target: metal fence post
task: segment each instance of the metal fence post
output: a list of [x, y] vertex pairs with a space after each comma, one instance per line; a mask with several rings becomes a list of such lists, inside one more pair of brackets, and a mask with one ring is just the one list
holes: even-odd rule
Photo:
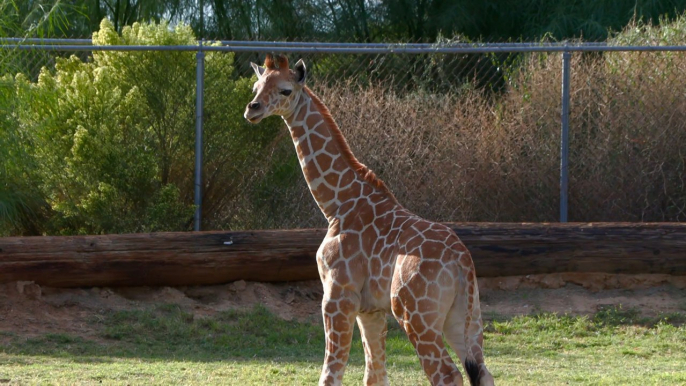
[[560, 222], [568, 222], [568, 170], [569, 136], [569, 115], [570, 93], [570, 67], [571, 51], [564, 51], [562, 56], [563, 60], [562, 73], [562, 101], [561, 124], [561, 147], [560, 182]]
[[202, 124], [203, 108], [204, 80], [204, 59], [205, 55], [202, 48], [202, 42], [200, 42], [200, 47], [196, 55], [196, 119], [196, 123], [195, 162], [194, 202], [196, 207], [194, 218], [194, 231], [201, 231], [202, 192], [202, 168], [203, 146], [203, 122]]

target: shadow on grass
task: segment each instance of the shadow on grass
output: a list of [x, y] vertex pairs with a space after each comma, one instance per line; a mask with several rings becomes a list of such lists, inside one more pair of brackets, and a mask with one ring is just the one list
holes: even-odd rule
[[[8, 343], [0, 346], [0, 353], [31, 356], [36, 355], [60, 357], [67, 357], [76, 362], [112, 362], [116, 358], [134, 358], [152, 360], [214, 361], [270, 360], [302, 362], [310, 360], [319, 363], [322, 359], [325, 345], [323, 329], [320, 323], [310, 322], [286, 321], [272, 314], [264, 306], [257, 306], [251, 311], [228, 311], [219, 313], [211, 317], [198, 318], [175, 305], [161, 305], [149, 310], [132, 310], [111, 312], [93, 322], [101, 326], [97, 341], [65, 334], [48, 334], [33, 338], [25, 338], [9, 335]], [[389, 355], [399, 352], [414, 354], [413, 349], [403, 333], [394, 321], [389, 323], [388, 348]], [[364, 355], [361, 347], [359, 333], [356, 328], [350, 362], [364, 361]]]
[[[198, 318], [175, 305], [161, 305], [152, 309], [111, 312], [93, 322], [100, 326], [98, 340], [93, 340], [62, 334], [49, 334], [34, 338], [26, 338], [5, 334], [5, 344], [0, 346], [0, 353], [14, 355], [14, 364], [21, 360], [15, 356], [46, 356], [68, 358], [72, 361], [83, 363], [107, 363], [122, 358], [135, 358], [153, 361], [166, 360], [211, 362], [218, 361], [250, 361], [307, 362], [320, 363], [325, 347], [323, 328], [319, 323], [282, 320], [260, 305], [249, 311], [226, 311], [210, 317]], [[600, 311], [592, 317], [580, 317], [547, 313], [503, 319], [497, 317], [486, 326], [487, 341], [486, 345], [487, 355], [508, 355], [521, 351], [522, 345], [526, 345], [529, 354], [554, 355], [562, 349], [573, 346], [613, 345], [612, 340], [596, 338], [611, 335], [624, 326], [640, 326], [644, 328], [657, 328], [663, 324], [680, 325], [686, 322], [686, 315], [680, 314], [663, 315], [655, 318], [643, 318], [637, 310], [612, 307]], [[395, 321], [391, 319], [387, 336], [387, 356], [406, 361], [416, 361], [413, 348]], [[360, 342], [359, 333], [356, 328], [350, 359], [350, 363], [363, 363], [364, 355]], [[496, 352], [489, 352], [489, 338], [501, 345]]]

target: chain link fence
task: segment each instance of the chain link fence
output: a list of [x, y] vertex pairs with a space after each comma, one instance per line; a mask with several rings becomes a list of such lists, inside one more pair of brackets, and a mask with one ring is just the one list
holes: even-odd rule
[[[17, 102], [4, 108], [28, 139], [33, 126], [62, 120], [60, 135], [42, 140], [64, 142], [69, 158], [52, 154], [38, 177], [53, 207], [60, 197], [86, 196], [73, 210], [103, 211], [116, 220], [129, 212], [131, 223], [100, 231], [192, 230], [188, 208], [194, 203], [195, 126], [202, 125], [203, 149], [199, 210], [203, 230], [320, 227], [326, 224], [304, 183], [286, 126], [276, 116], [254, 127], [241, 118], [254, 80], [249, 61], [261, 63], [266, 52], [286, 53], [293, 63], [300, 57], [307, 63], [309, 86], [328, 106], [357, 156], [385, 181], [403, 205], [421, 216], [440, 221], [553, 222], [561, 220], [576, 221], [683, 221], [686, 214], [686, 104], [684, 77], [686, 57], [682, 47], [610, 47], [599, 44], [480, 44], [460, 45], [237, 42], [205, 43], [198, 57], [199, 46], [89, 46], [86, 41], [67, 40], [32, 44], [4, 41], [1, 87], [14, 90]], [[113, 126], [107, 144], [126, 144], [125, 149], [78, 160], [78, 137]], [[130, 205], [115, 210], [92, 198], [93, 194], [116, 194], [123, 200], [150, 199], [160, 203], [133, 213]], [[568, 142], [562, 145], [563, 53], [569, 51], [569, 113]], [[561, 183], [561, 149], [568, 148], [568, 183]], [[170, 228], [137, 228], [131, 224], [142, 221], [179, 224]], [[51, 91], [58, 96], [57, 104], [79, 106], [52, 110], [44, 100]], [[170, 184], [178, 188], [177, 197], [158, 197], [161, 188]], [[53, 83], [44, 94], [21, 93], [42, 84]], [[105, 159], [111, 164], [95, 167], [100, 173], [88, 174], [89, 165]], [[69, 169], [61, 181], [40, 180], [49, 173], [62, 174]], [[196, 93], [199, 60], [202, 64], [202, 93]], [[86, 179], [87, 183], [69, 184], [69, 178]], [[78, 89], [86, 100], [70, 99]], [[79, 66], [94, 66], [91, 72], [71, 68]], [[107, 145], [94, 141], [89, 149], [93, 150]], [[199, 97], [203, 114], [195, 116]], [[175, 199], [185, 205], [172, 206]], [[66, 91], [57, 90], [61, 81]]]

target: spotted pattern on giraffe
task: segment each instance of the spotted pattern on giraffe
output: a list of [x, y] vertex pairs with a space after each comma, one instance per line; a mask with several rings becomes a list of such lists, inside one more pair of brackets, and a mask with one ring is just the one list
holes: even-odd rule
[[432, 385], [463, 385], [463, 378], [444, 345], [444, 338], [458, 355], [473, 384], [483, 386], [494, 385], [494, 381], [484, 362], [483, 349], [483, 331], [475, 269], [469, 252], [450, 228], [418, 217], [400, 205], [385, 184], [372, 172], [355, 158], [327, 108], [312, 91], [305, 86], [306, 69], [302, 59], [290, 70], [287, 58], [268, 55], [264, 67], [251, 63], [258, 77], [254, 87], [255, 97], [246, 108], [245, 118], [254, 123], [270, 115], [281, 115], [289, 130], [303, 174], [313, 197], [329, 223], [329, 229], [317, 252], [316, 259], [323, 287], [322, 312], [326, 343], [319, 385], [341, 385], [349, 355], [355, 321], [360, 328], [365, 356], [365, 370], [364, 381], [366, 385], [388, 385], [385, 350], [386, 314], [392, 314], [406, 333], [415, 350], [427, 378]]

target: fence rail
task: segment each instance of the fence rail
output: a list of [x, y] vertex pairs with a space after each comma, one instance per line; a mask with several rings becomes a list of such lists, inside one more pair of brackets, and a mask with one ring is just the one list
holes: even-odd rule
[[[0, 42], [4, 47], [24, 51], [65, 51], [74, 52], [123, 51], [160, 52], [196, 52], [197, 65], [196, 78], [196, 173], [194, 178], [196, 211], [194, 229], [201, 230], [202, 196], [202, 166], [203, 108], [205, 69], [205, 53], [212, 52], [255, 53], [276, 52], [296, 54], [321, 54], [340, 55], [344, 54], [367, 55], [450, 55], [538, 53], [560, 54], [561, 82], [560, 119], [559, 202], [559, 222], [568, 222], [569, 170], [570, 105], [575, 102], [571, 99], [571, 89], [573, 82], [572, 53], [643, 52], [668, 52], [677, 53], [686, 51], [686, 46], [675, 45], [663, 46], [617, 46], [604, 43], [531, 43], [425, 44], [419, 43], [401, 44], [367, 43], [282, 42], [220, 41], [221, 45], [210, 45], [206, 42], [201, 41], [196, 45], [175, 45], [163, 46], [141, 45], [93, 45], [90, 39], [35, 39], [3, 38]], [[590, 116], [586, 119], [596, 119], [596, 115]], [[594, 122], [587, 122], [592, 126]]]

